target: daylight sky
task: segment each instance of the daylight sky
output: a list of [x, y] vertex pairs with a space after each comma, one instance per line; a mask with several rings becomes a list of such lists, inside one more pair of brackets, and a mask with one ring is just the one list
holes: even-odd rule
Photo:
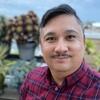
[[93, 21], [100, 22], [100, 0], [0, 0], [0, 15], [3, 15], [9, 17], [18, 16], [22, 14], [26, 14], [29, 10], [33, 10], [39, 17], [41, 20], [41, 17], [44, 13], [45, 11], [54, 6], [64, 3], [70, 4], [77, 12], [80, 17], [83, 21]]

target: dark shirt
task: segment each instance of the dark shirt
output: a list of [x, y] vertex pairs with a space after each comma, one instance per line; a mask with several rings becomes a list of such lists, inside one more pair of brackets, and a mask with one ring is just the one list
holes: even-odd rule
[[66, 77], [62, 85], [63, 86], [58, 86], [54, 80], [53, 79], [48, 68], [49, 67], [38, 67], [30, 72], [28, 74], [25, 80], [20, 89], [20, 100], [100, 100], [100, 73], [98, 73], [91, 69], [86, 63], [82, 64], [78, 70], [72, 74]]

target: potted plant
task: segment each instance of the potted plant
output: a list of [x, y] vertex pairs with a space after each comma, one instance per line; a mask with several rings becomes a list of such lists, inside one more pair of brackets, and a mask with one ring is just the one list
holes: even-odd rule
[[11, 63], [13, 62], [8, 63], [8, 62], [9, 61], [5, 60], [7, 49], [8, 51], [8, 46], [2, 43], [0, 43], [0, 93], [1, 95], [4, 91], [5, 85], [4, 83], [6, 74], [7, 74], [7, 72], [11, 66]]
[[26, 60], [31, 60], [34, 56], [34, 50], [36, 46], [38, 43], [39, 31], [38, 33], [39, 26], [38, 22], [38, 18], [34, 12], [30, 11], [28, 14], [19, 16], [16, 16], [13, 20], [10, 26], [11, 26], [9, 29], [10, 32], [9, 33], [13, 34], [13, 37], [17, 42], [18, 47], [19, 51], [19, 55], [21, 59]]

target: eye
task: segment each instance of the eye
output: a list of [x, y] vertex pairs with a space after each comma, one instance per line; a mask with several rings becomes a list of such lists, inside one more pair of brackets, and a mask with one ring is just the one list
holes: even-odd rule
[[54, 37], [47, 37], [45, 40], [49, 42], [53, 42], [57, 39]]
[[70, 41], [74, 40], [76, 37], [75, 35], [69, 35], [65, 37], [67, 38], [66, 39]]

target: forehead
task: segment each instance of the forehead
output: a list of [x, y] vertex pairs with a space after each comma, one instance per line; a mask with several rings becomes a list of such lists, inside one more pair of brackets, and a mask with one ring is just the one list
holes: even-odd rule
[[60, 15], [56, 17], [55, 17], [49, 21], [48, 22], [45, 26], [46, 27], [41, 28], [40, 31], [41, 34], [46, 34], [52, 32], [56, 33], [57, 32], [63, 32], [65, 30], [73, 30], [77, 32], [78, 33], [82, 33], [82, 29], [81, 26], [77, 20], [73, 15], [69, 15], [63, 14], [65, 15]]

